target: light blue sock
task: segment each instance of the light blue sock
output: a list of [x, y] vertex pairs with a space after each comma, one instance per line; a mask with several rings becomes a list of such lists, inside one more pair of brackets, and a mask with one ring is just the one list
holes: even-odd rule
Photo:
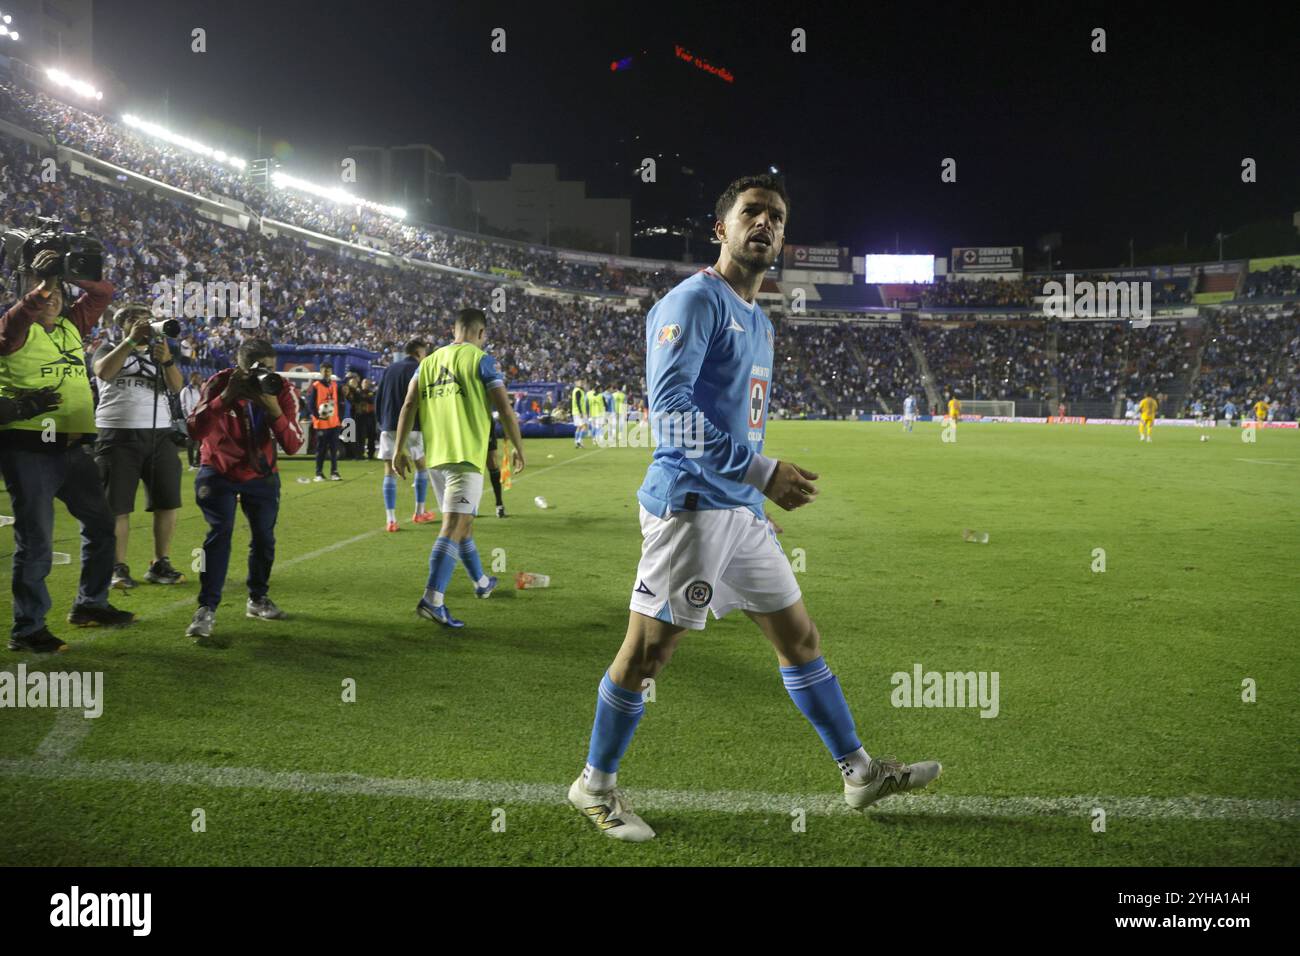
[[784, 685], [797, 707], [812, 724], [830, 752], [837, 761], [861, 748], [850, 710], [837, 680], [821, 656], [807, 664], [780, 668]]
[[619, 763], [628, 747], [637, 726], [644, 712], [643, 695], [639, 692], [630, 691], [615, 685], [606, 672], [600, 683], [596, 711], [587, 760], [588, 764], [600, 771], [611, 774], [617, 772]]
[[392, 511], [396, 509], [397, 497], [397, 476], [387, 475], [383, 479], [383, 499], [386, 510]]
[[459, 559], [459, 548], [457, 542], [448, 537], [440, 536], [436, 540], [431, 550], [429, 562], [429, 574], [424, 598], [436, 606], [442, 605], [445, 592]]
[[460, 542], [459, 553], [460, 559], [467, 571], [473, 583], [477, 586], [484, 586], [486, 582], [486, 576], [475, 544], [472, 538], [467, 538]]
[[418, 470], [415, 475], [414, 483], [417, 512], [422, 510], [426, 501], [428, 488], [430, 480], [427, 470]]

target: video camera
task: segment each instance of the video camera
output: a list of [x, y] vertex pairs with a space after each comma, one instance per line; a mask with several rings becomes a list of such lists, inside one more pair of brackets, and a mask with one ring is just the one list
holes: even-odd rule
[[[4, 263], [12, 269], [16, 275], [33, 275], [42, 280], [53, 274], [70, 283], [86, 280], [99, 282], [102, 278], [103, 260], [103, 244], [85, 232], [75, 233], [65, 232], [59, 219], [35, 216], [33, 228], [6, 228], [2, 238]], [[45, 250], [53, 250], [59, 254], [55, 264], [39, 273], [34, 270], [32, 263], [38, 253]]]

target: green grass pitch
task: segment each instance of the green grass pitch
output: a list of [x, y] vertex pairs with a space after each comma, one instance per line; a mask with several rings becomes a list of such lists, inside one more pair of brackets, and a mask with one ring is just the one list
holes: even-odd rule
[[[75, 526], [59, 504], [55, 549], [74, 553], [74, 564], [52, 569], [52, 629], [73, 646], [56, 660], [8, 653], [3, 666], [104, 673], [103, 715], [93, 720], [41, 709], [0, 709], [0, 864], [367, 864], [1294, 865], [1300, 862], [1300, 667], [1297, 663], [1300, 433], [1269, 429], [1248, 445], [1233, 431], [1159, 427], [1150, 446], [1123, 427], [964, 424], [950, 445], [933, 422], [905, 435], [896, 423], [773, 422], [766, 451], [821, 473], [819, 500], [798, 512], [777, 514], [787, 555], [802, 549], [801, 588], [870, 753], [942, 760], [946, 771], [928, 793], [891, 799], [863, 816], [840, 810], [838, 770], [782, 688], [772, 651], [742, 614], [689, 634], [661, 679], [619, 775], [632, 803], [660, 833], [653, 843], [630, 847], [602, 837], [563, 800], [583, 761], [598, 681], [623, 636], [640, 541], [635, 493], [649, 453], [642, 449], [575, 450], [566, 440], [528, 442], [529, 467], [507, 494], [508, 521], [485, 508], [475, 535], [486, 564], [502, 548], [507, 572], [546, 572], [553, 586], [476, 600], [459, 569], [447, 603], [470, 626], [451, 633], [414, 616], [437, 526], [411, 525], [412, 489], [399, 487], [400, 534], [383, 532], [379, 463], [343, 463], [344, 483], [300, 484], [311, 463], [286, 461], [272, 596], [290, 617], [273, 623], [243, 617], [243, 516], [217, 630], [230, 646], [200, 649], [184, 637], [198, 583], [141, 587], [112, 601], [139, 614], [138, 624], [117, 632], [78, 631], [64, 623], [77, 573]], [[998, 673], [998, 716], [983, 719], [977, 708], [893, 707], [891, 674], [923, 670]], [[183, 570], [205, 532], [189, 476], [172, 559]], [[131, 569], [141, 579], [150, 548], [145, 521], [134, 519]], [[963, 528], [989, 532], [988, 544], [963, 542]], [[13, 539], [0, 529], [5, 576]], [[355, 682], [355, 703], [342, 700], [347, 679]]]

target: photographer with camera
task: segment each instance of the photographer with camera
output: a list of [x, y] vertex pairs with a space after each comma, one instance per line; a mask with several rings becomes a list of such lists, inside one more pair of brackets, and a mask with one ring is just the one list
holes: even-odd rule
[[[69, 306], [65, 294], [65, 253], [57, 248], [35, 249], [31, 239], [20, 233], [20, 261], [15, 271], [22, 297], [0, 317], [0, 396], [19, 407], [10, 412], [32, 413], [0, 424], [0, 467], [14, 510], [13, 621], [9, 649], [47, 654], [67, 648], [45, 625], [52, 601], [45, 582], [52, 566], [53, 500], [59, 498], [81, 525], [81, 568], [78, 595], [67, 618], [76, 626], [120, 626], [131, 623], [135, 615], [114, 608], [107, 602], [114, 555], [114, 523], [95, 465], [84, 443], [95, 435], [93, 400], [83, 354], [83, 339], [97, 323], [113, 295], [113, 284], [89, 277], [78, 268], [66, 277], [84, 290]], [[92, 262], [85, 270], [98, 276], [98, 264]], [[5, 236], [6, 257], [11, 254], [10, 234]]]
[[117, 309], [113, 324], [123, 337], [117, 345], [102, 344], [93, 356], [92, 368], [101, 385], [95, 419], [99, 434], [95, 454], [106, 496], [116, 521], [116, 544], [112, 586], [125, 590], [135, 587], [127, 562], [130, 521], [139, 484], [143, 481], [146, 493], [146, 512], [153, 515], [154, 558], [144, 577], [150, 583], [170, 585], [182, 582], [185, 577], [173, 568], [168, 557], [180, 506], [181, 465], [177, 446], [188, 441], [188, 435], [173, 424], [179, 414], [174, 398], [184, 383], [164, 333], [179, 330], [175, 321], [153, 321], [149, 306], [132, 303]]
[[276, 443], [288, 454], [296, 454], [305, 442], [299, 419], [299, 395], [288, 380], [274, 373], [275, 351], [269, 340], [246, 338], [238, 347], [236, 368], [219, 371], [205, 383], [201, 400], [189, 417], [189, 435], [201, 443], [201, 465], [195, 480], [196, 500], [210, 527], [204, 542], [204, 562], [200, 577], [199, 605], [185, 634], [201, 642], [211, 636], [228, 568], [235, 521], [236, 499], [249, 521], [252, 537], [249, 552], [247, 617], [278, 620], [284, 614], [267, 596], [275, 549], [274, 530], [278, 514], [280, 491]]

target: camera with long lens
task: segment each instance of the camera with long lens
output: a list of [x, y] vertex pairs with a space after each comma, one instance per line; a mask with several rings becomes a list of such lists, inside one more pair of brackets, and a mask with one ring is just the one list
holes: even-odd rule
[[181, 325], [179, 321], [175, 319], [161, 319], [150, 322], [150, 327], [154, 337], [178, 338], [181, 333]]
[[256, 363], [249, 369], [249, 376], [264, 395], [279, 395], [283, 385], [283, 378], [273, 371], [260, 363]]
[[[85, 232], [73, 233], [64, 231], [59, 219], [37, 216], [32, 227], [5, 229], [2, 239], [3, 262], [14, 270], [14, 274], [33, 276], [42, 280], [54, 275], [70, 283], [87, 280], [98, 281], [102, 280], [103, 260], [103, 244]], [[37, 272], [32, 264], [38, 253], [50, 249], [59, 254], [57, 258]]]

